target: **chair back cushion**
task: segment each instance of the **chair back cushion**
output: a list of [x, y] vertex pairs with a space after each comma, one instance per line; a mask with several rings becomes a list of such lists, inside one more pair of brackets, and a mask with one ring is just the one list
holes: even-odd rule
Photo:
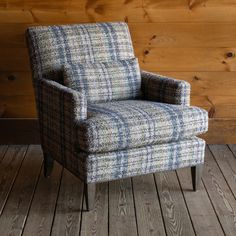
[[127, 24], [122, 22], [120, 23], [102, 23], [82, 24], [72, 25], [50, 26], [41, 26], [28, 28], [26, 35], [27, 40], [30, 53], [30, 58], [33, 74], [33, 78], [36, 79], [43, 77], [55, 80], [59, 82], [62, 78], [61, 74], [62, 66], [66, 63], [85, 63], [104, 62], [114, 60], [122, 60], [132, 58], [134, 58], [134, 53], [130, 35]]
[[86, 95], [88, 102], [94, 103], [101, 102], [106, 102], [114, 100], [131, 99], [139, 98], [141, 91], [141, 77], [138, 61], [135, 57], [134, 59], [130, 59], [117, 61], [103, 62], [80, 64], [66, 64], [64, 67], [64, 71], [63, 75], [64, 81], [64, 85], [78, 91], [83, 91]]

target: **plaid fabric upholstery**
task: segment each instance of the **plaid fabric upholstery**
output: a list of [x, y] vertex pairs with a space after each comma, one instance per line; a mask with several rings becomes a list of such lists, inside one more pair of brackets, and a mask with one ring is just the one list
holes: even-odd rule
[[78, 91], [84, 91], [87, 97], [88, 102], [94, 103], [99, 102], [108, 102], [108, 101], [125, 99], [136, 98], [140, 97], [141, 87], [141, 78], [140, 71], [137, 59], [130, 59], [126, 60], [114, 61], [107, 62], [103, 62], [80, 64], [65, 64], [64, 69], [63, 77], [65, 86], [69, 87]]
[[88, 105], [88, 119], [80, 123], [78, 127], [78, 138], [79, 148], [90, 153], [99, 152], [104, 152], [131, 148], [161, 143], [172, 142], [201, 134], [207, 131], [208, 125], [208, 116], [206, 111], [196, 107], [182, 106], [146, 101], [130, 100]]
[[163, 144], [154, 145], [131, 149], [129, 149], [113, 152], [92, 154], [82, 153], [79, 154], [79, 162], [78, 166], [82, 165], [85, 166], [85, 174], [87, 182], [96, 182], [113, 180], [128, 177], [144, 174], [153, 173], [159, 171], [172, 170], [189, 166], [195, 166], [204, 162], [205, 145], [205, 141], [198, 138], [192, 138], [192, 139]]
[[[149, 132], [154, 124], [165, 124], [164, 118], [168, 125], [167, 133], [172, 129], [171, 141], [177, 141], [168, 143], [147, 145], [140, 147], [100, 153], [89, 153], [78, 149], [78, 133], [85, 128], [89, 120], [96, 119], [100, 116], [104, 121], [111, 122], [103, 112], [97, 112], [105, 109], [104, 104], [87, 105], [86, 94], [70, 89], [56, 82], [62, 82], [62, 67], [67, 63], [72, 64], [85, 63], [106, 62], [130, 59], [135, 58], [128, 28], [125, 23], [99, 23], [95, 24], [31, 27], [26, 32], [32, 70], [40, 128], [41, 142], [44, 153], [48, 153], [66, 168], [86, 182], [99, 182], [137, 175], [195, 165], [203, 163], [205, 141], [192, 137], [187, 140], [177, 140], [184, 135], [195, 135], [196, 130], [206, 130], [206, 121], [202, 118], [202, 126], [195, 125], [193, 121], [195, 116], [197, 123], [201, 120], [200, 116], [205, 117], [205, 113], [199, 109], [192, 108], [183, 114], [181, 108], [185, 111], [186, 107], [164, 109], [157, 106], [155, 112], [152, 108], [145, 110], [140, 102], [140, 108], [137, 104], [132, 107], [129, 119], [135, 117], [134, 121], [137, 126], [139, 120], [143, 122], [145, 116], [148, 122], [137, 129], [139, 138], [144, 140], [141, 130], [146, 131], [146, 138], [151, 140], [155, 137], [161, 137], [156, 128], [154, 134]], [[185, 105], [189, 105], [189, 87], [187, 83], [179, 82], [151, 74], [146, 72], [142, 72], [142, 83], [145, 99], [161, 102]], [[116, 115], [114, 109], [114, 116], [111, 114], [114, 133], [109, 133], [109, 137], [115, 139], [116, 132], [125, 137], [124, 141], [119, 140], [118, 147], [122, 146], [126, 142], [130, 144], [134, 141], [126, 139], [131, 135], [121, 133], [131, 129], [131, 122], [126, 130], [127, 120], [120, 120], [121, 116]], [[154, 113], [161, 114], [167, 114], [159, 117], [159, 123]], [[164, 136], [164, 125], [160, 130]], [[111, 103], [107, 103], [109, 109], [105, 113], [109, 112]], [[128, 120], [128, 112], [123, 116]], [[80, 144], [86, 146], [85, 139]], [[188, 127], [191, 131], [186, 130], [182, 127]], [[163, 109], [163, 113], [158, 113], [159, 110]], [[93, 144], [95, 149], [97, 144]], [[194, 128], [190, 125], [191, 121]], [[101, 130], [105, 130], [100, 126]]]
[[65, 25], [61, 26], [50, 26], [30, 27], [26, 33], [28, 43], [30, 51], [30, 55], [33, 73], [33, 77], [36, 79], [43, 77], [61, 81], [60, 74], [62, 67], [65, 63], [77, 63], [96, 62], [118, 60], [134, 58], [134, 53], [128, 28], [125, 23], [96, 23], [92, 24]]
[[142, 82], [142, 90], [144, 98], [149, 100], [154, 101], [173, 104], [180, 105], [189, 105], [190, 103], [190, 85], [187, 81], [178, 80], [160, 75], [144, 71], [141, 72]]
[[50, 155], [69, 169], [70, 169], [76, 164], [72, 161], [74, 156], [78, 156], [75, 149], [76, 126], [83, 120], [87, 118], [87, 102], [84, 95], [71, 89], [59, 84], [58, 82], [42, 79], [37, 80], [38, 100], [38, 105], [40, 113], [40, 117], [39, 121], [40, 125], [41, 142], [42, 146], [44, 152], [50, 154]]

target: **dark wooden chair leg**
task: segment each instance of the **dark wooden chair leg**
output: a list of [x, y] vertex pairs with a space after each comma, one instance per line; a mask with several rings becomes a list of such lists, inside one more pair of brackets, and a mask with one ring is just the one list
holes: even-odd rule
[[95, 200], [96, 184], [94, 183], [88, 183], [86, 184], [85, 182], [85, 198], [87, 210], [88, 211], [92, 210], [94, 207]]
[[199, 190], [201, 181], [201, 178], [203, 170], [203, 164], [199, 164], [199, 165], [191, 167], [191, 174], [192, 178], [193, 190], [195, 191]]
[[44, 154], [44, 176], [46, 177], [50, 177], [51, 173], [52, 173], [54, 161], [49, 154]]

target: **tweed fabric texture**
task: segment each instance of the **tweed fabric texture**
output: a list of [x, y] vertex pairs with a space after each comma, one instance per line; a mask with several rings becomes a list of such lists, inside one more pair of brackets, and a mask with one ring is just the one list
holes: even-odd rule
[[122, 150], [120, 151], [95, 154], [88, 154], [86, 153], [80, 154], [80, 160], [84, 161], [86, 170], [87, 182], [97, 182], [113, 180], [128, 177], [144, 174], [153, 173], [159, 171], [172, 170], [189, 166], [195, 166], [204, 162], [205, 145], [205, 141], [198, 138], [192, 138], [192, 139], [169, 143], [164, 144], [152, 145], [138, 148]]
[[134, 100], [128, 100], [124, 101], [117, 101], [108, 103], [94, 104], [88, 105], [88, 118], [78, 125], [78, 138], [79, 148], [89, 153], [104, 152], [125, 149], [161, 143], [172, 142], [201, 134], [207, 131], [208, 125], [208, 116], [206, 111], [197, 107], [183, 106], [147, 101]]
[[[127, 25], [123, 23], [98, 23], [92, 24], [32, 27], [27, 30], [26, 34], [29, 51], [35, 91], [40, 129], [41, 142], [44, 153], [48, 154], [85, 182], [99, 182], [165, 170], [169, 170], [187, 166], [192, 166], [203, 163], [205, 141], [190, 137], [189, 140], [178, 140], [174, 142], [159, 144], [154, 144], [138, 147], [99, 153], [89, 153], [78, 149], [78, 138], [82, 128], [86, 126], [86, 120], [94, 119], [99, 116], [107, 122], [112, 122], [113, 133], [109, 133], [109, 139], [118, 132], [120, 137], [124, 137], [124, 141], [119, 140], [118, 146], [125, 146], [130, 134], [123, 134], [127, 129], [115, 112], [107, 110], [104, 114], [96, 111], [102, 109], [104, 104], [87, 104], [86, 95], [83, 90], [79, 92], [61, 85], [62, 79], [62, 68], [67, 63], [71, 64], [84, 63], [106, 62], [130, 59], [134, 58], [134, 54], [131, 40]], [[161, 78], [147, 72], [142, 72], [142, 86], [145, 93], [145, 99], [160, 102], [188, 105], [189, 101], [188, 95], [189, 90], [188, 86], [178, 85], [182, 82], [172, 82], [167, 78]], [[152, 140], [153, 134], [145, 129], [154, 124], [154, 111], [153, 122], [145, 109], [137, 108], [140, 113], [134, 113], [135, 105], [128, 118], [135, 117], [135, 122], [143, 121], [145, 116], [148, 121], [146, 126], [142, 124], [138, 130], [140, 135], [143, 128], [147, 138]], [[182, 133], [177, 134], [184, 125], [182, 124], [173, 131], [173, 137], [181, 137]], [[172, 118], [167, 122], [181, 121], [181, 113], [177, 112], [176, 119]], [[112, 119], [102, 118], [109, 111]], [[100, 128], [105, 132], [101, 124], [97, 121]], [[86, 143], [83, 139], [82, 144], [86, 148]], [[204, 121], [201, 128], [205, 130]], [[160, 132], [165, 133], [163, 126]], [[115, 129], [117, 121], [119, 127]], [[167, 89], [166, 93], [161, 89]], [[155, 87], [151, 88], [152, 82]], [[109, 128], [105, 121], [104, 125]], [[95, 149], [97, 144], [93, 144]], [[107, 108], [111, 105], [110, 101]]]
[[127, 24], [120, 22], [116, 23], [104, 23], [82, 24], [72, 25], [50, 26], [29, 27], [26, 33], [28, 45], [30, 51], [30, 55], [33, 73], [33, 78], [36, 79], [44, 77], [59, 81], [61, 82], [61, 74], [62, 66], [66, 63], [75, 63], [98, 62], [127, 59], [134, 58], [134, 53], [130, 35]]
[[103, 62], [80, 64], [65, 64], [63, 73], [64, 85], [78, 91], [83, 91], [86, 95], [88, 102], [93, 103], [102, 102], [106, 102], [114, 100], [129, 99], [139, 98], [141, 94], [141, 78], [140, 71], [137, 58], [117, 61]]
[[83, 94], [66, 87], [54, 81], [42, 79], [37, 80], [38, 99], [38, 103], [40, 111], [39, 121], [40, 123], [40, 127], [41, 141], [44, 152], [50, 154], [54, 158], [65, 166], [70, 169], [76, 163], [72, 162], [73, 160], [73, 156], [77, 156], [75, 145], [75, 141], [76, 133], [75, 135], [76, 126], [83, 120], [87, 118], [87, 102], [85, 97]]
[[190, 105], [190, 92], [191, 88], [189, 83], [188, 82], [171, 78], [157, 74], [152, 73], [144, 71], [141, 72], [142, 82], [142, 86], [143, 98], [148, 100], [160, 102], [173, 104], [180, 105]]

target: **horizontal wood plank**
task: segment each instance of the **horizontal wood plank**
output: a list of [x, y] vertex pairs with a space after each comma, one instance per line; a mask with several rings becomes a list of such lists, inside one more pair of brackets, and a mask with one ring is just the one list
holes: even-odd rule
[[[234, 39], [236, 36], [236, 23], [182, 23], [176, 22], [178, 23], [128, 23], [130, 30], [134, 46], [138, 48], [147, 46], [152, 47], [156, 47], [160, 48], [167, 47], [188, 47], [192, 48], [197, 47], [204, 48], [213, 47], [217, 48], [220, 47], [235, 47], [235, 43]], [[38, 23], [34, 24], [28, 24], [10, 23], [0, 24], [0, 48], [7, 48], [11, 47], [16, 48], [26, 48], [25, 32], [28, 27], [35, 25], [39, 25]]]
[[[135, 48], [136, 55], [139, 59], [140, 64], [141, 68], [152, 71], [158, 71], [179, 72], [183, 71], [187, 72], [196, 71], [200, 72], [211, 71], [236, 71], [236, 57], [228, 58], [227, 55], [229, 53], [236, 54], [236, 48], [159, 48], [146, 45], [146, 47], [141, 47]], [[2, 48], [0, 51], [0, 70], [5, 71], [15, 71], [24, 72], [30, 70], [28, 58], [28, 53], [26, 48]]]
[[235, 6], [232, 1], [223, 1], [219, 2], [213, 1], [187, 1], [183, 0], [179, 1], [153, 1], [147, 0], [143, 1], [139, 0], [131, 1], [125, 1], [121, 0], [113, 1], [104, 0], [94, 1], [89, 1], [83, 0], [79, 1], [73, 0], [69, 2], [65, 0], [59, 3], [55, 1], [27, 1], [26, 5], [19, 1], [9, 1], [0, 3], [0, 21], [7, 23], [17, 22], [22, 23], [33, 23], [37, 22], [42, 23], [47, 22], [56, 23], [60, 22], [69, 23], [83, 22], [100, 21], [118, 21], [141, 22], [222, 22], [235, 22]]
[[236, 142], [236, 119], [210, 119], [209, 122], [209, 128], [207, 133], [203, 135], [199, 136], [204, 139], [210, 144], [227, 144], [227, 143], [231, 144], [235, 144]]

